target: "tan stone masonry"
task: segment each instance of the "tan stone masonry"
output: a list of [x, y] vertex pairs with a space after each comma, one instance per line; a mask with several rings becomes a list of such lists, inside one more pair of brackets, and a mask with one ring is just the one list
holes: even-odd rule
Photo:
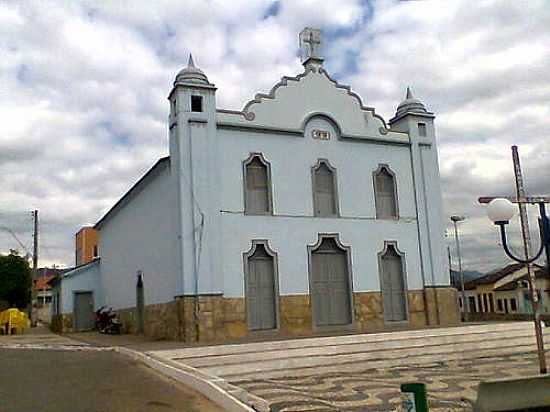
[[[177, 297], [174, 301], [162, 304], [146, 305], [145, 310], [145, 335], [158, 340], [176, 340], [188, 342], [209, 342], [232, 341], [244, 338], [265, 337], [309, 336], [314, 334], [312, 320], [310, 295], [288, 295], [280, 296], [278, 330], [259, 332], [250, 332], [247, 327], [245, 298], [226, 298], [219, 294], [209, 295]], [[417, 328], [425, 326], [451, 326], [459, 323], [459, 313], [457, 303], [457, 293], [455, 289], [444, 287], [408, 291], [408, 321], [394, 324], [384, 322], [382, 296], [380, 292], [357, 292], [353, 294], [355, 326], [354, 331], [364, 333], [407, 328]], [[123, 325], [123, 333], [137, 333], [135, 307], [116, 311]], [[72, 315], [63, 315], [52, 319], [52, 327], [56, 327], [58, 331], [70, 331], [72, 327]], [[436, 312], [436, 293], [438, 310]]]
[[73, 314], [59, 314], [57, 315], [52, 315], [50, 326], [50, 329], [54, 332], [58, 333], [73, 332]]

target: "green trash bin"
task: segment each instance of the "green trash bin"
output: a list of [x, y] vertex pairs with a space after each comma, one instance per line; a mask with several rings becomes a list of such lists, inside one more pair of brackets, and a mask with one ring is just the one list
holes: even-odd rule
[[404, 412], [429, 412], [427, 397], [426, 385], [422, 383], [407, 383], [401, 385], [402, 403], [402, 408]]

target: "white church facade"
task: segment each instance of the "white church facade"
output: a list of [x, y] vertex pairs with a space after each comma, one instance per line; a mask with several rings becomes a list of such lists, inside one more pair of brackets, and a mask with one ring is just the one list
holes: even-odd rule
[[85, 292], [94, 308], [107, 305], [118, 311], [127, 331], [142, 331], [153, 337], [194, 341], [230, 340], [254, 335], [283, 336], [347, 331], [368, 332], [403, 327], [453, 324], [459, 322], [456, 291], [450, 287], [446, 255], [434, 117], [410, 91], [388, 123], [363, 103], [357, 94], [328, 76], [320, 54], [321, 33], [313, 28], [300, 33], [304, 72], [294, 77], [284, 77], [266, 94], [258, 94], [239, 111], [216, 108], [216, 88], [192, 61], [177, 75], [169, 97], [169, 156], [159, 160], [95, 226], [100, 232], [99, 259], [66, 275], [58, 285], [57, 322], [61, 329], [79, 328], [86, 310], [75, 306]]

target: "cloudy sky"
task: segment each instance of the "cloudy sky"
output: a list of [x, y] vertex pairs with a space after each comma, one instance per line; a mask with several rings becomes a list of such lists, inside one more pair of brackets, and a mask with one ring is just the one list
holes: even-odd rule
[[462, 225], [465, 267], [482, 271], [506, 263], [495, 232], [476, 202], [478, 195], [513, 194], [514, 187], [510, 145], [518, 144], [529, 192], [550, 195], [550, 103], [550, 3], [545, 0], [451, 1], [264, 0], [200, 1], [0, 1], [0, 252], [18, 245], [2, 227], [9, 227], [26, 246], [32, 245], [30, 210], [39, 208], [41, 220], [41, 264], [72, 265], [74, 257], [74, 234], [81, 225], [93, 223], [160, 157], [167, 154], [167, 95], [176, 72], [185, 65], [189, 51], [217, 88], [218, 107], [238, 109], [258, 91], [267, 91], [281, 76], [301, 73], [298, 51], [298, 32], [305, 26], [321, 27], [324, 33], [325, 66], [332, 75], [353, 88], [386, 119], [391, 118], [408, 84], [435, 114], [446, 217], [457, 212], [468, 217]]

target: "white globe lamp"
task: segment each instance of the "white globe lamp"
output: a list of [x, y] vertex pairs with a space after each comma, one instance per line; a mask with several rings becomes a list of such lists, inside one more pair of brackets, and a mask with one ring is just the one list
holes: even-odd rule
[[506, 199], [502, 198], [498, 198], [492, 200], [487, 207], [487, 214], [490, 220], [497, 224], [507, 224], [515, 216], [516, 208], [513, 203]]

